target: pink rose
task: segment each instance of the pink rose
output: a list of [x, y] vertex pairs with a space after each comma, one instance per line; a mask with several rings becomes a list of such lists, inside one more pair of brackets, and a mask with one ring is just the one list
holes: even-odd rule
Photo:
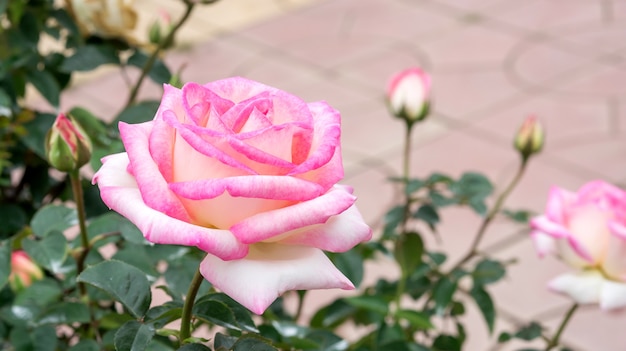
[[612, 185], [602, 181], [595, 181], [585, 184], [576, 194], [553, 186], [550, 192], [545, 215], [534, 218], [530, 223], [534, 230], [531, 235], [540, 256], [555, 254], [577, 271], [562, 275], [551, 281], [549, 285], [552, 290], [568, 295], [579, 303], [598, 303], [602, 309], [608, 310], [626, 306], [626, 192]]
[[127, 152], [105, 157], [101, 168], [94, 177], [105, 203], [137, 225], [148, 240], [154, 243], [196, 246], [209, 253], [200, 266], [202, 275], [215, 286], [254, 312], [261, 313], [285, 290], [331, 288], [353, 289], [352, 283], [334, 267], [322, 250], [341, 252], [371, 238], [372, 233], [355, 206], [351, 188], [336, 184], [343, 176], [340, 143], [340, 114], [324, 102], [307, 103], [286, 92], [244, 78], [230, 78], [203, 85], [188, 83], [181, 90], [167, 85], [154, 121], [132, 125], [120, 123], [121, 137]]
[[20, 250], [21, 251], [15, 251], [11, 253], [11, 271], [8, 280], [9, 280], [9, 284], [12, 290], [18, 292], [31, 285], [34, 281], [41, 280], [44, 276], [43, 272], [39, 266], [33, 262], [29, 256], [25, 252]]

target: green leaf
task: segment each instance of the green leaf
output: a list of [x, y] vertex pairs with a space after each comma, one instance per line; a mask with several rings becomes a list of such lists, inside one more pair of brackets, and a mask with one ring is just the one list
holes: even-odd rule
[[27, 216], [24, 210], [20, 207], [16, 205], [12, 204], [0, 204], [0, 223], [3, 223], [0, 227], [0, 240], [8, 238], [12, 236], [22, 229], [28, 222]]
[[25, 328], [13, 328], [9, 337], [10, 343], [15, 351], [54, 351], [57, 346], [57, 337], [55, 329], [53, 326], [41, 326], [33, 329], [32, 331]]
[[396, 242], [394, 255], [403, 273], [403, 276], [407, 277], [421, 264], [424, 247], [423, 241], [420, 234], [411, 232], [400, 235]]
[[435, 207], [429, 204], [425, 204], [419, 207], [419, 208], [413, 215], [414, 218], [423, 220], [425, 222], [432, 228], [440, 221], [440, 218]]
[[408, 310], [404, 309], [405, 310], [400, 310], [396, 312], [396, 316], [401, 319], [407, 320], [412, 327], [423, 330], [428, 330], [434, 328], [433, 324], [430, 321], [430, 316], [422, 312], [412, 310]]
[[141, 270], [148, 276], [151, 281], [155, 281], [159, 274], [155, 266], [152, 261], [152, 259], [145, 250], [145, 246], [138, 245], [130, 243], [127, 243], [127, 245], [116, 252], [112, 258], [112, 259], [125, 262]]
[[51, 324], [56, 325], [78, 323], [86, 323], [90, 321], [90, 311], [86, 304], [71, 302], [62, 302], [51, 306], [44, 310], [42, 314], [38, 316], [37, 321], [38, 325]]
[[63, 293], [62, 289], [58, 282], [51, 278], [45, 277], [41, 280], [35, 281], [28, 287], [19, 293], [16, 297], [14, 304], [21, 305], [34, 304], [38, 306], [45, 307], [54, 303], [59, 300]]
[[474, 286], [470, 292], [470, 294], [476, 303], [484, 318], [488, 328], [490, 334], [493, 333], [494, 326], [496, 313], [494, 305], [491, 297], [486, 290], [485, 290], [480, 286]]
[[460, 351], [462, 346], [461, 341], [457, 338], [453, 336], [449, 335], [445, 335], [441, 334], [434, 340], [433, 347], [433, 351]]
[[362, 296], [357, 296], [345, 298], [346, 302], [355, 307], [369, 311], [373, 311], [382, 315], [387, 315], [389, 308], [387, 301], [381, 296], [369, 295], [364, 295]]
[[104, 64], [118, 64], [120, 63], [118, 55], [113, 47], [106, 45], [88, 45], [79, 47], [73, 55], [65, 59], [59, 69], [64, 72], [83, 71], [90, 71]]
[[488, 178], [481, 174], [472, 172], [468, 172], [463, 174], [459, 180], [450, 186], [450, 190], [456, 194], [463, 197], [472, 198], [476, 197], [480, 198], [484, 198], [491, 194], [493, 187]]
[[271, 345], [269, 340], [253, 334], [247, 334], [243, 336], [233, 345], [232, 350], [235, 351], [279, 351]]
[[60, 205], [47, 205], [36, 212], [31, 221], [31, 226], [33, 233], [39, 237], [44, 237], [50, 233], [55, 231], [59, 231], [61, 232], [70, 227], [78, 223], [76, 210]]
[[349, 318], [353, 316], [357, 309], [342, 299], [338, 299], [329, 305], [318, 310], [312, 318], [310, 323], [312, 327], [321, 328], [334, 328], [342, 323]]
[[67, 257], [68, 251], [67, 242], [65, 236], [59, 231], [55, 230], [42, 239], [38, 241], [30, 239], [26, 239], [22, 240], [22, 244], [23, 248], [34, 261], [41, 266], [55, 273], [60, 273], [64, 272], [64, 263]]
[[[154, 63], [151, 69], [148, 74], [149, 76], [155, 83], [160, 84], [168, 83], [171, 79], [172, 75], [170, 71], [161, 59], [157, 59]], [[148, 56], [144, 53], [140, 51], [135, 51], [135, 53], [128, 59], [127, 64], [137, 67], [143, 70], [148, 60]]]
[[232, 311], [238, 324], [242, 329], [247, 331], [252, 332], [258, 333], [258, 330], [254, 322], [248, 309], [244, 307], [224, 293], [214, 293], [203, 297], [212, 300], [219, 301], [226, 304]]
[[447, 257], [445, 253], [437, 252], [428, 252], [427, 254], [434, 264], [438, 266], [442, 265], [445, 261], [446, 261]]
[[531, 211], [525, 210], [516, 210], [518, 211], [508, 210], [506, 209], [502, 211], [503, 214], [512, 220], [516, 222], [524, 224], [528, 223], [533, 214]]
[[237, 338], [219, 333], [218, 332], [215, 336], [214, 347], [215, 350], [230, 350], [234, 344], [237, 340]]
[[45, 160], [47, 159], [44, 143], [45, 138], [48, 131], [52, 126], [56, 117], [54, 114], [47, 114], [37, 113], [35, 117], [30, 121], [23, 124], [23, 125], [27, 132], [26, 135], [20, 137], [21, 142], [40, 157]]
[[361, 283], [364, 276], [364, 264], [362, 255], [360, 254], [359, 247], [356, 247], [346, 252], [334, 254], [329, 254], [329, 256], [337, 268], [358, 288]]
[[115, 334], [114, 343], [116, 351], [137, 351], [146, 350], [148, 345], [156, 333], [152, 326], [140, 323], [136, 321], [129, 321], [122, 326]]
[[511, 340], [513, 337], [510, 333], [506, 332], [502, 332], [498, 337], [498, 343], [505, 343]]
[[77, 277], [78, 281], [90, 284], [105, 291], [115, 299], [120, 302], [136, 317], [142, 317], [150, 307], [151, 297], [150, 285], [145, 274], [138, 269], [126, 263], [112, 260], [102, 262], [86, 269]]
[[384, 228], [383, 237], [390, 238], [394, 236], [396, 227], [404, 220], [405, 214], [405, 206], [395, 206], [388, 211], [385, 215], [384, 220]]
[[516, 332], [514, 336], [519, 339], [530, 341], [535, 339], [541, 337], [542, 329], [541, 325], [535, 322], [531, 322], [530, 324], [521, 328]]
[[410, 195], [425, 186], [426, 184], [427, 183], [422, 180], [418, 179], [414, 178], [416, 179], [410, 179], [406, 185], [405, 189], [405, 193], [406, 195]]
[[58, 108], [59, 104], [60, 95], [61, 89], [58, 82], [52, 74], [46, 70], [39, 70], [35, 71], [29, 70], [26, 74], [27, 81], [31, 83], [41, 94], [53, 107]]
[[[208, 347], [202, 344], [196, 343], [191, 343], [183, 346], [176, 351], [210, 351], [212, 350]], [[217, 341], [217, 337], [216, 335], [216, 339]], [[222, 334], [217, 334], [220, 335]]]
[[143, 101], [139, 103], [131, 106], [122, 111], [115, 119], [116, 122], [125, 122], [131, 124], [142, 123], [153, 119], [160, 104], [160, 101]]
[[0, 245], [0, 291], [4, 287], [7, 282], [11, 271], [11, 265], [10, 261], [11, 255], [11, 245], [7, 242], [2, 242]]
[[494, 260], [488, 259], [484, 259], [477, 264], [472, 275], [475, 285], [482, 286], [496, 282], [504, 277], [506, 273], [505, 267], [499, 262]]
[[100, 346], [96, 341], [88, 339], [83, 339], [69, 349], [68, 351], [99, 351], [101, 350]]
[[329, 331], [325, 330], [315, 330], [305, 335], [304, 339], [310, 342], [316, 343], [315, 350], [334, 351], [342, 351], [346, 349], [347, 343], [342, 339], [338, 336]]
[[453, 295], [457, 288], [457, 282], [453, 281], [449, 278], [444, 276], [438, 281], [433, 289], [432, 293], [434, 298], [435, 304], [436, 313], [439, 315], [443, 315], [443, 313], [452, 301]]
[[246, 309], [232, 301], [223, 294], [211, 294], [199, 299], [195, 304], [193, 308], [193, 314], [197, 317], [229, 329], [240, 331], [248, 331], [259, 332]]

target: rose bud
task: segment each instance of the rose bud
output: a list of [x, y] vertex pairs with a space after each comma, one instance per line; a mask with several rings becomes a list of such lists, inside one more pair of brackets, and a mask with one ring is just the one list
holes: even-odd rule
[[43, 278], [43, 272], [30, 258], [24, 251], [14, 251], [11, 255], [11, 272], [9, 276], [9, 285], [14, 292], [18, 292], [29, 286], [35, 281]]
[[[164, 10], [160, 10], [158, 19], [153, 23], [149, 30], [148, 36], [150, 43], [157, 45], [163, 40], [170, 34], [174, 27], [171, 22], [171, 18], [168, 12]], [[167, 43], [166, 47], [171, 46], [171, 43]]]
[[90, 140], [87, 135], [77, 122], [70, 118], [68, 118], [63, 114], [59, 114], [52, 127], [48, 132], [46, 138], [46, 153], [49, 163], [55, 168], [64, 172], [68, 172], [77, 170], [90, 161], [92, 148]]
[[598, 304], [602, 310], [611, 310], [626, 307], [626, 262], [625, 258], [626, 248], [626, 191], [599, 180], [586, 183], [576, 193], [554, 186], [549, 193], [545, 214], [531, 219], [531, 238], [540, 257], [551, 254], [556, 256], [572, 268], [572, 272], [560, 275], [549, 283], [549, 289], [568, 296], [579, 304]]
[[387, 94], [388, 105], [393, 115], [399, 118], [405, 119], [410, 124], [422, 120], [428, 115], [430, 104], [429, 100], [430, 96], [431, 82], [430, 76], [424, 72], [419, 68], [410, 68], [394, 75], [388, 85]]
[[541, 151], [544, 143], [544, 133], [541, 125], [534, 116], [530, 116], [524, 121], [517, 134], [514, 141], [515, 148], [519, 151], [524, 159], [526, 159], [532, 155]]

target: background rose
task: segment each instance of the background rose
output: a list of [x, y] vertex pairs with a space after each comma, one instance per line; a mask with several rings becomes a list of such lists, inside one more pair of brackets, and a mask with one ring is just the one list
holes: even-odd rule
[[580, 303], [599, 303], [602, 309], [612, 309], [626, 306], [626, 192], [612, 185], [599, 180], [585, 184], [576, 194], [554, 186], [550, 191], [545, 215], [534, 218], [531, 223], [534, 230], [531, 234], [540, 257], [552, 252], [578, 271], [561, 275], [549, 283], [550, 288], [558, 292], [565, 293]]
[[262, 313], [276, 297], [286, 290], [324, 288], [352, 289], [353, 285], [332, 264], [321, 250], [342, 252], [371, 237], [371, 232], [354, 205], [355, 199], [350, 188], [336, 184], [343, 176], [340, 145], [340, 114], [324, 102], [307, 103], [288, 93], [242, 78], [231, 78], [203, 85], [188, 83], [181, 90], [166, 85], [162, 102], [153, 121], [134, 125], [120, 123], [120, 132], [127, 152], [106, 157], [94, 180], [99, 185], [104, 202], [137, 225], [150, 242], [196, 246], [209, 253], [201, 265], [202, 275], [217, 287], [254, 312]]
[[89, 35], [97, 35], [108, 38], [124, 38], [134, 43], [134, 40], [130, 33], [135, 27], [137, 20], [137, 14], [132, 5], [133, 0], [66, 0], [68, 9], [74, 17], [82, 32]]

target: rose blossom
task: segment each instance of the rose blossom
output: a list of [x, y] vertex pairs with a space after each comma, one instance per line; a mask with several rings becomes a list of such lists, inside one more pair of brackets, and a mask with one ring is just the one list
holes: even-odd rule
[[105, 157], [101, 168], [94, 177], [105, 203], [137, 225], [147, 239], [154, 243], [196, 246], [209, 253], [200, 266], [202, 275], [215, 286], [254, 312], [261, 313], [284, 291], [325, 288], [353, 289], [352, 283], [338, 271], [322, 251], [343, 252], [370, 238], [372, 233], [355, 206], [351, 188], [336, 184], [343, 176], [340, 145], [340, 113], [324, 102], [307, 103], [289, 93], [243, 78], [230, 78], [203, 85], [188, 83], [181, 90], [167, 85], [154, 121], [132, 125], [120, 123], [120, 133], [127, 152]]
[[568, 295], [579, 303], [598, 303], [602, 309], [608, 310], [626, 306], [626, 192], [612, 185], [602, 181], [594, 181], [583, 185], [576, 194], [554, 186], [550, 191], [545, 215], [534, 218], [530, 223], [534, 230], [531, 235], [540, 256], [554, 254], [577, 271], [561, 275], [548, 283], [552, 290]]

